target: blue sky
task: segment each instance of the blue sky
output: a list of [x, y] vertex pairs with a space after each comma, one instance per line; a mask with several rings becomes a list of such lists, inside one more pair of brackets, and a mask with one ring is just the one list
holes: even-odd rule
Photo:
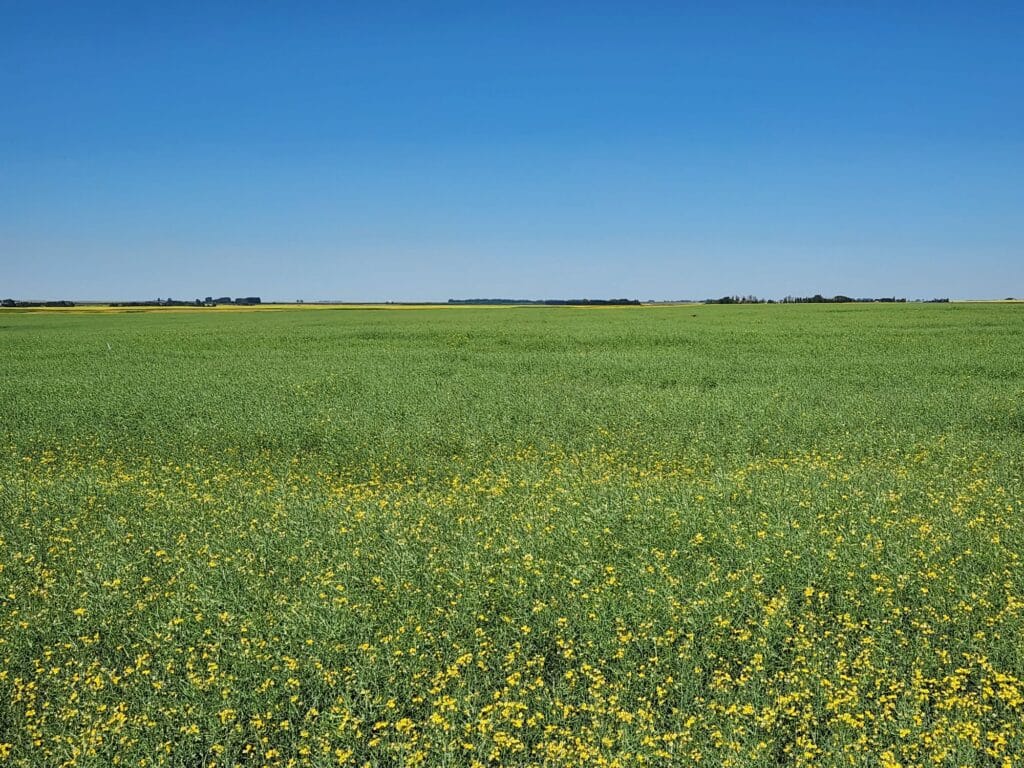
[[103, 3], [0, 0], [0, 294], [13, 297], [103, 299], [255, 294], [275, 299], [442, 300], [452, 297], [573, 297], [700, 298], [735, 293], [1001, 297], [1024, 292], [1024, 4], [838, 2], [634, 3]]

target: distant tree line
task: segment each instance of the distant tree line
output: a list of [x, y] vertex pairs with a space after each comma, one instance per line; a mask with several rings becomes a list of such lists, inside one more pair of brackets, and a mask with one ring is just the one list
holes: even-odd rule
[[58, 301], [21, 301], [8, 298], [0, 301], [0, 307], [10, 308], [13, 307], [21, 308], [44, 307], [75, 307], [74, 302], [64, 300]]
[[158, 298], [154, 300], [121, 302], [111, 302], [110, 307], [148, 307], [155, 306], [160, 307], [193, 306], [198, 307], [224, 305], [258, 305], [262, 303], [260, 297], [242, 297], [233, 299], [229, 297], [214, 298], [209, 296], [204, 299], [197, 298], [193, 301], [183, 300], [175, 300], [171, 298], [164, 299]]
[[261, 298], [257, 296], [251, 296], [249, 297], [237, 297], [233, 301], [231, 297], [222, 297], [216, 298], [206, 297], [205, 302], [210, 305], [226, 304], [243, 305], [257, 305], [261, 304]]
[[726, 296], [716, 299], [711, 298], [705, 299], [703, 303], [708, 304], [753, 304], [776, 303], [774, 300], [767, 300], [751, 295], [744, 296], [734, 295], [732, 296]]
[[782, 299], [781, 303], [873, 303], [877, 302], [892, 303], [903, 303], [907, 301], [906, 298], [887, 297], [880, 297], [854, 298], [843, 295], [838, 295], [831, 297], [825, 297], [820, 294], [815, 294], [814, 296], [808, 297], [800, 297], [788, 296]]
[[[235, 298], [227, 297], [196, 299], [192, 301], [158, 298], [154, 300], [118, 302], [111, 302], [108, 306], [117, 307], [161, 307], [192, 306], [243, 305], [248, 306], [261, 304], [261, 298], [257, 296]], [[0, 307], [9, 308], [58, 307], [72, 307], [76, 306], [75, 302], [65, 300], [51, 301], [27, 301], [8, 298], [0, 300]]]
[[[837, 295], [829, 298], [818, 293], [813, 296], [807, 297], [788, 296], [778, 301], [771, 299], [763, 299], [752, 295], [742, 296], [725, 296], [715, 299], [705, 299], [704, 304], [770, 304], [781, 303], [785, 304], [800, 303], [906, 303], [906, 298], [889, 297], [867, 298], [854, 298], [843, 295]], [[949, 303], [949, 298], [936, 298], [924, 301], [924, 303]]]
[[617, 299], [552, 299], [542, 300], [493, 298], [485, 299], [449, 299], [448, 304], [512, 305], [519, 304], [559, 306], [589, 306], [594, 305], [598, 306], [617, 305], [640, 305], [640, 301], [636, 299], [621, 298]]

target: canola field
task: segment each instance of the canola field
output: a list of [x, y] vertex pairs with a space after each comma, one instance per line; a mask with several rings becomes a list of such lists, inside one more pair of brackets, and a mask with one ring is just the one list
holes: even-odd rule
[[470, 308], [105, 312], [0, 312], [0, 766], [65, 766], [997, 766], [1024, 766], [1024, 306], [1008, 304], [685, 306], [622, 308]]

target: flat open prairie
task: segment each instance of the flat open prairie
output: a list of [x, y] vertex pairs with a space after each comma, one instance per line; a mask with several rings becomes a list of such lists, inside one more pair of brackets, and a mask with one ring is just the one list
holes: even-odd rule
[[0, 761], [21, 766], [578, 766], [585, 765], [830, 766], [1021, 765], [1024, 745], [1024, 304], [692, 306], [613, 308], [358, 309], [302, 311], [0, 312]]

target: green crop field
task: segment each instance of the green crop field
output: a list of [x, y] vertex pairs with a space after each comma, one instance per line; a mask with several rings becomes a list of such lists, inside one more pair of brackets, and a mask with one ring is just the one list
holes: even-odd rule
[[476, 308], [107, 312], [0, 312], [0, 763], [22, 766], [782, 766], [1017, 766], [1024, 754], [1024, 304], [680, 306], [621, 308]]

